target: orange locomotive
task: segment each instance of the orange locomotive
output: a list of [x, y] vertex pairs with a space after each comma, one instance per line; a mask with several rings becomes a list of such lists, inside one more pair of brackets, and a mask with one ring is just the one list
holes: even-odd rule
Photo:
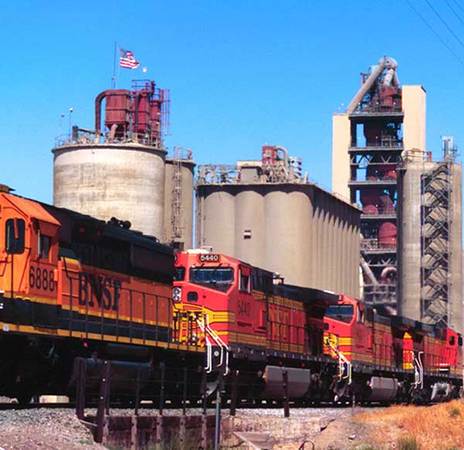
[[388, 317], [377, 314], [375, 310], [366, 308], [361, 302], [342, 295], [338, 304], [327, 309], [325, 320], [325, 352], [340, 360], [339, 378], [333, 387], [336, 398], [341, 398], [351, 394], [362, 400], [389, 402], [395, 400], [411, 400], [417, 403], [444, 400], [457, 396], [462, 385], [462, 337], [450, 328], [435, 327], [397, 316]]
[[239, 373], [253, 393], [261, 397], [281, 398], [283, 394], [283, 375], [285, 371], [288, 383], [288, 395], [296, 399], [337, 401], [355, 398], [360, 401], [387, 402], [403, 400], [421, 402], [444, 400], [457, 395], [461, 386], [462, 356], [462, 337], [452, 330], [436, 328], [398, 317], [381, 316], [358, 300], [328, 292], [274, 283], [273, 274], [228, 256], [198, 250], [180, 253], [176, 257], [177, 276], [173, 292], [177, 311], [177, 334], [179, 340], [188, 343], [189, 336], [195, 340], [195, 333], [189, 335], [185, 332], [192, 329], [192, 320], [196, 320], [198, 333], [204, 335], [208, 370]]
[[252, 266], [237, 259], [225, 255], [210, 253], [200, 250], [192, 250], [175, 255], [177, 274], [173, 289], [178, 319], [178, 340], [187, 343], [189, 324], [192, 318], [196, 319], [198, 331], [204, 335], [207, 358], [207, 371], [220, 371], [228, 375], [240, 370], [241, 384], [251, 391], [242, 394], [249, 396], [252, 391], [258, 395], [281, 398], [284, 371], [288, 379], [288, 395], [294, 398], [302, 397], [310, 390], [316, 389], [320, 393], [328, 388], [337, 371], [337, 364], [331, 356], [323, 354], [324, 313], [328, 306], [337, 304], [338, 296], [333, 293], [281, 284], [275, 285], [272, 273]]
[[200, 349], [173, 341], [173, 315], [171, 293], [174, 258], [172, 248], [157, 243], [155, 239], [127, 229], [128, 225], [114, 219], [107, 223], [77, 213], [13, 195], [7, 191], [0, 194], [0, 394], [27, 400], [33, 395], [66, 390], [75, 357], [110, 358], [134, 361], [134, 355], [140, 354], [140, 363], [155, 362], [171, 358], [175, 360], [183, 352], [200, 353]]

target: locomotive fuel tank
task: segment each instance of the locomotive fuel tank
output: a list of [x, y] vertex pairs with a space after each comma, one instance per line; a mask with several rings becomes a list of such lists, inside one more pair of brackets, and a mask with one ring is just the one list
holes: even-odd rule
[[[138, 380], [139, 384], [139, 389], [143, 389], [149, 381], [153, 373], [153, 367], [151, 363], [147, 362], [119, 361], [112, 359], [111, 364], [110, 379], [111, 391], [119, 393], [133, 393], [136, 388], [133, 380]], [[69, 386], [72, 390], [79, 378], [79, 368], [80, 364], [84, 364], [86, 376], [86, 389], [90, 392], [98, 392], [101, 382], [104, 364], [104, 360], [93, 358], [76, 358], [74, 362], [73, 371]]]
[[263, 378], [265, 382], [265, 387], [263, 395], [265, 398], [274, 399], [282, 399], [284, 396], [284, 372], [287, 371], [287, 389], [288, 397], [296, 399], [304, 397], [309, 388], [311, 379], [311, 374], [309, 369], [286, 367], [267, 365], [264, 371]]
[[369, 397], [369, 401], [378, 402], [388, 402], [392, 401], [396, 398], [398, 391], [398, 380], [395, 378], [379, 377], [375, 376], [370, 379], [369, 383], [370, 393]]

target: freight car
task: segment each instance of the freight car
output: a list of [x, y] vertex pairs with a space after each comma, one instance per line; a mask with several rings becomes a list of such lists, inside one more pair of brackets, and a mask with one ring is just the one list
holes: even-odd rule
[[[246, 387], [244, 395], [278, 399], [283, 397], [283, 377], [285, 372], [288, 396], [297, 400], [382, 402], [405, 401], [423, 402], [444, 400], [458, 395], [462, 382], [462, 337], [449, 328], [437, 328], [399, 317], [381, 316], [358, 300], [334, 293], [282, 284], [269, 272], [228, 256], [201, 250], [193, 250], [176, 255], [176, 280], [173, 291], [179, 323], [188, 318], [196, 317], [199, 332], [204, 332], [204, 343], [207, 353], [207, 370], [241, 377], [241, 385]], [[192, 325], [180, 327], [179, 339], [187, 344], [189, 339], [196, 339], [196, 333], [182, 334], [182, 330], [192, 329]]]
[[176, 342], [173, 333], [173, 313], [171, 296], [174, 256], [171, 248], [160, 244], [156, 239], [128, 229], [129, 224], [114, 219], [107, 223], [66, 209], [58, 208], [14, 195], [5, 187], [0, 194], [0, 395], [15, 397], [24, 402], [41, 393], [66, 392], [76, 358], [86, 358], [92, 368], [95, 362], [106, 358], [114, 361], [120, 374], [136, 368], [143, 369], [146, 378], [159, 362], [174, 365], [187, 354], [194, 361], [197, 354], [201, 365], [204, 349]]

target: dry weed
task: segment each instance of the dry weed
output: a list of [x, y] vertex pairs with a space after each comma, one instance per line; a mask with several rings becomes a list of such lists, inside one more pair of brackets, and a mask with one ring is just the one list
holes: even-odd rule
[[[368, 425], [373, 425], [371, 436], [373, 442], [377, 445], [394, 444], [396, 448], [428, 450], [439, 450], [464, 449], [464, 403], [458, 399], [451, 402], [430, 406], [421, 407], [415, 406], [393, 406], [384, 410], [370, 413], [364, 413], [357, 416], [355, 420]], [[401, 447], [402, 439], [405, 446]]]

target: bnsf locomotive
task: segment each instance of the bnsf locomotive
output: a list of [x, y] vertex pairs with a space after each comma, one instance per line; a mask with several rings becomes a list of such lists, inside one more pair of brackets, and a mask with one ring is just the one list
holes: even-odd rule
[[[351, 400], [373, 402], [413, 401], [417, 403], [449, 399], [458, 395], [462, 384], [462, 337], [450, 328], [437, 328], [399, 317], [388, 317], [380, 315], [357, 300], [343, 295], [274, 283], [273, 274], [228, 256], [198, 250], [179, 253], [176, 259], [176, 279], [173, 296], [179, 318], [196, 317], [204, 336], [208, 371], [218, 370], [241, 377], [248, 391], [265, 398], [283, 398], [283, 373], [287, 374], [287, 394], [290, 398], [314, 401], [334, 401]], [[195, 339], [195, 333], [180, 333], [180, 340], [191, 345], [190, 339]]]
[[13, 195], [5, 188], [0, 194], [0, 395], [16, 397], [21, 401], [27, 401], [33, 396], [41, 393], [66, 392], [70, 380], [75, 359], [79, 357], [94, 360], [108, 359], [117, 360], [127, 368], [152, 366], [160, 361], [175, 365], [177, 360], [188, 354], [191, 360], [202, 356], [203, 349], [175, 342], [171, 294], [174, 259], [172, 248], [157, 243], [155, 239], [127, 229], [128, 224], [115, 220], [106, 223], [87, 216]]

